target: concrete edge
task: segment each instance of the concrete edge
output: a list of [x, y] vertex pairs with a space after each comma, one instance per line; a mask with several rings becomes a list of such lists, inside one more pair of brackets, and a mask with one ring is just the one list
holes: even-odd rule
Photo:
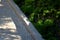
[[36, 30], [32, 24], [24, 14], [19, 8], [13, 1], [14, 0], [7, 0], [12, 8], [15, 12], [15, 13], [18, 17], [18, 18], [22, 19], [22, 20], [24, 23], [28, 32], [30, 33], [33, 39], [34, 40], [44, 40], [41, 35], [42, 34], [39, 34], [37, 30]]

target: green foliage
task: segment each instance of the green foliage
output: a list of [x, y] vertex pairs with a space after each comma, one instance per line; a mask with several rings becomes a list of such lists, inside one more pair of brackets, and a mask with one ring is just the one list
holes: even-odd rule
[[29, 19], [32, 23], [34, 18], [35, 13], [33, 13], [29, 16], [31, 17]]
[[44, 13], [49, 13], [49, 10], [44, 10]]
[[46, 26], [50, 26], [54, 24], [52, 23], [54, 23], [52, 19], [46, 19], [44, 23], [45, 25]]
[[60, 11], [58, 11], [57, 14], [60, 14]]
[[39, 19], [41, 20], [38, 20], [37, 25], [42, 26], [43, 26], [43, 20]]
[[[59, 40], [59, 37], [60, 35], [58, 34], [58, 30], [60, 33], [59, 26], [56, 25], [60, 25], [59, 21], [60, 22], [60, 0], [14, 0], [16, 3], [22, 10], [26, 15], [29, 19], [34, 25], [36, 29], [39, 31], [39, 33], [41, 33], [44, 39], [45, 38], [46, 40]], [[56, 34], [57, 36], [55, 36]], [[57, 34], [58, 34], [58, 35]], [[59, 35], [59, 36], [58, 35]], [[58, 37], [58, 38], [57, 38]]]

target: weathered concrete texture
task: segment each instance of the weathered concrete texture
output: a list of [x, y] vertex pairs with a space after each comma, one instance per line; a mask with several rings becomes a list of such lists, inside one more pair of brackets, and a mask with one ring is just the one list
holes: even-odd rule
[[19, 11], [19, 9], [15, 3], [11, 0], [2, 0], [2, 2], [0, 2], [0, 40], [43, 40], [41, 36], [36, 30], [32, 24], [28, 21], [27, 21], [25, 16], [21, 11], [20, 9]]

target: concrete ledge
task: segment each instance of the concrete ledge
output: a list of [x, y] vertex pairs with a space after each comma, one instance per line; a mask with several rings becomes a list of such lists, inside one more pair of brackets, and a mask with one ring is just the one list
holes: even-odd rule
[[23, 24], [24, 24], [26, 29], [30, 34], [33, 39], [34, 40], [44, 40], [41, 35], [42, 34], [39, 34], [37, 30], [36, 30], [32, 24], [24, 14], [19, 8], [13, 1], [14, 0], [7, 0], [7, 1], [11, 7], [12, 9], [12, 11], [13, 9], [15, 13], [18, 17], [18, 18], [22, 20]]

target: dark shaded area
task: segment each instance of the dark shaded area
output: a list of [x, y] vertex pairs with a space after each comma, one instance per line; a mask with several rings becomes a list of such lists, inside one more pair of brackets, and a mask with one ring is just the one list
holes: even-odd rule
[[34, 25], [38, 31], [42, 34], [43, 38], [45, 38], [47, 40], [60, 40], [60, 0], [21, 0], [23, 1], [19, 0], [21, 1], [14, 0], [18, 6], [19, 6], [29, 19]]

